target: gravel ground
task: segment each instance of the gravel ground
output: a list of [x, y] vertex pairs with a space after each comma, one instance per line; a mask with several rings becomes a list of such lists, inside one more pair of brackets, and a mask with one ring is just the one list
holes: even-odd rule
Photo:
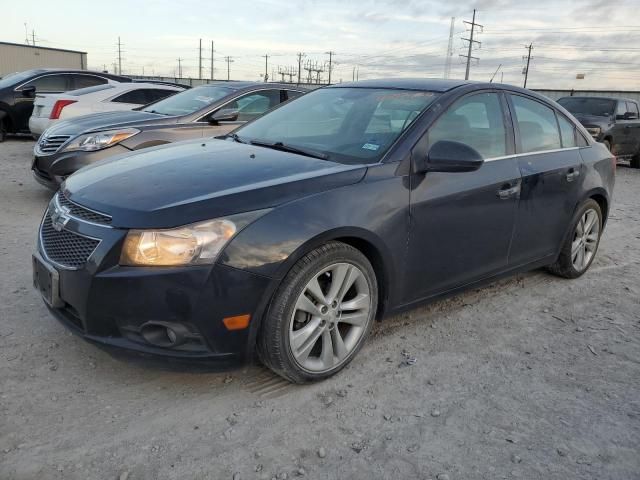
[[521, 275], [382, 321], [352, 365], [332, 379], [309, 386], [292, 386], [257, 365], [229, 373], [168, 372], [118, 361], [69, 333], [49, 315], [31, 284], [30, 258], [39, 220], [50, 194], [32, 180], [29, 169], [33, 141], [13, 139], [0, 145], [0, 464], [0, 479], [269, 479], [274, 478], [348, 479], [640, 479], [640, 171], [619, 167], [615, 202], [597, 259], [586, 276], [570, 282], [539, 271]]

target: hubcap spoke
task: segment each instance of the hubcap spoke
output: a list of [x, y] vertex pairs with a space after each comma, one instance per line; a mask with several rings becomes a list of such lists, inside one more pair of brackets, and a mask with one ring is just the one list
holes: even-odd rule
[[342, 337], [338, 328], [334, 328], [331, 332], [332, 337], [333, 341], [334, 351], [339, 362], [346, 357], [348, 353], [348, 351], [345, 345]]
[[354, 313], [342, 314], [340, 318], [339, 317], [339, 322], [349, 324], [355, 326], [362, 326], [366, 321], [368, 317], [368, 311], [366, 312], [358, 312]]
[[290, 340], [294, 356], [301, 361], [305, 361], [319, 337], [322, 334], [323, 330], [320, 326], [321, 322], [321, 318], [313, 318], [308, 324], [291, 334], [291, 340]]
[[327, 329], [325, 329], [322, 334], [322, 347], [321, 360], [324, 368], [331, 368], [334, 363], [334, 359], [333, 342], [331, 332]]
[[327, 299], [324, 294], [318, 282], [318, 278], [314, 277], [309, 283], [306, 287], [306, 291], [311, 295], [320, 303], [327, 306]]
[[352, 299], [342, 303], [339, 306], [340, 310], [346, 311], [357, 310], [369, 307], [369, 295], [365, 293], [358, 295]]
[[312, 315], [317, 316], [321, 315], [320, 309], [303, 293], [298, 299], [295, 308], [297, 310], [301, 310]]
[[337, 297], [345, 280], [353, 268], [351, 265], [343, 264], [338, 264], [331, 272], [331, 284], [330, 289], [327, 295], [328, 304], [329, 303], [333, 302]]
[[586, 269], [594, 257], [597, 247], [600, 234], [599, 214], [593, 209], [588, 209], [582, 216], [576, 227], [573, 241], [571, 245], [571, 258], [574, 268], [579, 271]]
[[582, 243], [580, 238], [577, 239], [572, 242], [571, 254], [572, 252], [572, 258], [576, 258], [575, 257], [578, 252], [579, 248], [580, 248]]

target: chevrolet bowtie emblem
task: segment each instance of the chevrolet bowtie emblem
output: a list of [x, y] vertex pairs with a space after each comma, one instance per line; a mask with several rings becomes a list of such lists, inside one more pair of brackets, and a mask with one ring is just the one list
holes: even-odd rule
[[70, 219], [69, 215], [70, 211], [69, 207], [61, 206], [57, 206], [52, 212], [50, 216], [53, 228], [57, 231], [61, 231], [66, 225]]

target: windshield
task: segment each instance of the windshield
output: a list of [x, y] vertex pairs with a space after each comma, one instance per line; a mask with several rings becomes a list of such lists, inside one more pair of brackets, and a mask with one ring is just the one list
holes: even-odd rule
[[234, 91], [232, 88], [217, 86], [202, 86], [181, 92], [147, 106], [143, 111], [165, 115], [174, 116], [186, 115], [197, 111], [221, 99]]
[[238, 140], [245, 142], [255, 141], [261, 144], [283, 145], [292, 149], [305, 150], [320, 153], [323, 158], [343, 163], [377, 163], [399, 136], [437, 96], [434, 92], [363, 88], [323, 88], [307, 94], [236, 130]]
[[115, 88], [115, 86], [111, 84], [104, 84], [100, 85], [92, 86], [75, 90], [67, 93], [67, 95], [76, 96], [80, 96], [104, 90], [111, 89]]
[[565, 97], [558, 100], [558, 103], [573, 114], [580, 114], [604, 117], [609, 117], [613, 115], [616, 107], [616, 100], [597, 98], [571, 97]]
[[4, 88], [10, 86], [16, 85], [24, 80], [28, 79], [33, 76], [37, 72], [34, 70], [29, 70], [27, 71], [10, 73], [3, 77], [0, 81], [0, 88]]

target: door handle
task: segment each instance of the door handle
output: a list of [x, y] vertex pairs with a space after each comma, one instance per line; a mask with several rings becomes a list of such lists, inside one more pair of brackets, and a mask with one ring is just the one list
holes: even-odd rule
[[566, 173], [566, 178], [567, 182], [571, 182], [580, 175], [580, 173], [578, 169], [571, 168], [567, 174]]
[[498, 197], [502, 200], [505, 200], [518, 195], [520, 192], [520, 185], [519, 183], [515, 186], [508, 184], [503, 186], [497, 193]]

